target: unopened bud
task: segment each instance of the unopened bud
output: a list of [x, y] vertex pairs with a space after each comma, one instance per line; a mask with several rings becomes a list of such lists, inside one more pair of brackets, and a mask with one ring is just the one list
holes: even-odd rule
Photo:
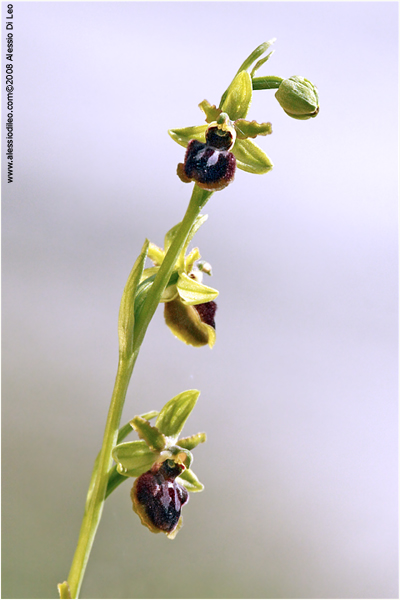
[[294, 76], [282, 81], [275, 96], [283, 109], [289, 116], [300, 120], [304, 120], [316, 117], [319, 111], [319, 102], [317, 88], [308, 80], [302, 77]]

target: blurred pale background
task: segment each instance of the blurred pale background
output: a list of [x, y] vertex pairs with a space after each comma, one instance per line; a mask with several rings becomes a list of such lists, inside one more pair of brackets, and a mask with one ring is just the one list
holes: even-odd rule
[[259, 74], [304, 75], [319, 87], [321, 108], [318, 118], [303, 122], [287, 118], [275, 100], [273, 91], [256, 92], [249, 118], [273, 123], [273, 135], [258, 141], [276, 165], [271, 174], [255, 176], [239, 171], [233, 184], [213, 197], [206, 208], [209, 218], [195, 239], [204, 258], [214, 266], [211, 285], [219, 290], [216, 345], [214, 350], [185, 347], [166, 329], [160, 308], [149, 329], [127, 399], [123, 420], [161, 406], [182, 389], [200, 388], [200, 399], [184, 433], [207, 431], [209, 441], [195, 452], [195, 470], [207, 489], [193, 496], [184, 511], [185, 526], [174, 541], [150, 534], [132, 511], [128, 483], [120, 487], [107, 502], [81, 594], [86, 598], [393, 598], [398, 595], [397, 500], [397, 3], [240, 3], [18, 3], [14, 3], [15, 139], [15, 183], [3, 180], [3, 598], [56, 598], [56, 583], [66, 579], [78, 534], [91, 467], [100, 445], [117, 363], [117, 313], [124, 283], [146, 236], [161, 246], [165, 231], [181, 219], [192, 188], [175, 177], [175, 168], [185, 152], [168, 137], [166, 129], [202, 123], [198, 103], [205, 98], [216, 104], [244, 58], [260, 43], [276, 36], [275, 53]]

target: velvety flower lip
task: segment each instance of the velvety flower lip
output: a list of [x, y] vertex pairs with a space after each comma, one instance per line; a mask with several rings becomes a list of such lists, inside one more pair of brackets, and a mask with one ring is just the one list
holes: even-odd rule
[[221, 150], [208, 143], [204, 144], [196, 140], [191, 140], [187, 147], [184, 163], [178, 163], [177, 174], [183, 182], [195, 181], [197, 185], [203, 189], [210, 191], [219, 191], [223, 189], [233, 181], [236, 167], [236, 159], [233, 153], [226, 150]]
[[140, 476], [136, 479], [131, 491], [131, 497], [133, 504], [133, 508], [140, 518], [143, 525], [147, 526], [153, 533], [163, 532], [170, 536], [174, 533], [181, 519], [181, 509], [189, 500], [189, 495], [184, 486], [176, 482], [176, 479], [186, 467], [171, 460], [167, 460], [160, 464], [156, 463], [151, 469]]
[[186, 344], [196, 347], [200, 347], [208, 344], [212, 348], [216, 341], [214, 316], [217, 307], [216, 303], [212, 301], [197, 305], [184, 305], [180, 300], [174, 300], [165, 304], [164, 311], [165, 322], [175, 336]]

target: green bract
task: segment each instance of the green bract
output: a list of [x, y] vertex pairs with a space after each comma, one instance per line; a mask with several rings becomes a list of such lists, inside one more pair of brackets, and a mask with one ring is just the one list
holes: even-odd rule
[[252, 84], [250, 74], [246, 71], [242, 71], [236, 75], [228, 89], [226, 97], [220, 108], [223, 112], [227, 113], [232, 121], [236, 121], [238, 119], [246, 117], [249, 109], [252, 97]]
[[149, 242], [147, 239], [144, 244], [141, 252], [135, 263], [129, 276], [123, 293], [120, 307], [118, 323], [119, 345], [120, 356], [124, 358], [128, 358], [132, 355], [134, 335], [135, 313], [135, 303], [139, 282], [140, 282], [149, 246]]
[[316, 117], [319, 111], [319, 102], [317, 89], [310, 81], [302, 77], [294, 76], [282, 81], [275, 95], [280, 105], [289, 116], [300, 120], [304, 120]]

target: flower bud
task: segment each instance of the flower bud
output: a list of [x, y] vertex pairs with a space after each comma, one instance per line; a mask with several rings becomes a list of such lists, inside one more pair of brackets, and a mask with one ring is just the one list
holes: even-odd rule
[[147, 526], [153, 533], [164, 532], [168, 537], [173, 538], [175, 531], [181, 523], [181, 508], [189, 501], [189, 495], [184, 486], [174, 481], [186, 467], [171, 460], [167, 460], [160, 464], [156, 463], [151, 469], [136, 479], [131, 492], [131, 496], [133, 504], [133, 509], [139, 516], [143, 525]]
[[318, 93], [316, 87], [308, 80], [302, 77], [294, 76], [282, 81], [275, 95], [280, 105], [287, 114], [292, 117], [300, 120], [304, 120], [316, 117], [319, 111], [319, 106]]

